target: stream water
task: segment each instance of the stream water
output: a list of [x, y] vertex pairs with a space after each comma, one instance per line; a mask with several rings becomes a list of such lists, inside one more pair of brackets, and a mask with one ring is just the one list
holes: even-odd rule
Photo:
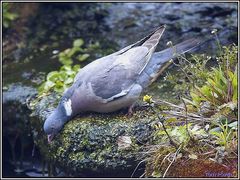
[[[167, 24], [167, 29], [156, 51], [166, 48], [166, 43], [170, 41], [177, 43], [189, 38], [199, 36], [204, 38], [211, 37], [211, 30], [217, 28], [221, 34], [219, 38], [223, 44], [228, 44], [233, 42], [237, 43], [237, 3], [37, 3], [30, 5], [30, 3], [22, 3], [21, 6], [27, 10], [30, 15], [19, 16], [26, 19], [26, 23], [20, 24], [24, 27], [13, 26], [13, 30], [6, 30], [3, 35], [3, 42], [7, 44], [3, 50], [3, 103], [3, 177], [44, 177], [48, 176], [46, 163], [35, 146], [32, 137], [33, 132], [28, 121], [31, 112], [27, 109], [26, 102], [29, 98], [37, 93], [36, 89], [43, 80], [48, 72], [58, 69], [61, 65], [54, 56], [55, 53], [70, 47], [74, 39], [81, 38], [88, 44], [92, 42], [99, 42], [101, 48], [101, 52], [94, 52], [88, 62], [102, 55], [108, 53], [109, 49], [113, 51], [130, 44], [138, 40], [158, 26], [163, 24]], [[161, 84], [162, 78], [155, 85], [151, 87], [149, 93], [167, 99], [172, 95], [166, 93], [167, 87], [161, 89]], [[64, 176], [64, 173], [59, 172], [57, 176]], [[31, 13], [31, 7], [35, 10], [33, 14]], [[24, 13], [19, 10], [18, 13]]]

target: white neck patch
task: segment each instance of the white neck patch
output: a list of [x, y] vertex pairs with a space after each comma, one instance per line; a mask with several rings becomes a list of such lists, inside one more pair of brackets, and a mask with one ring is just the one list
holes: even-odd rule
[[71, 106], [72, 104], [71, 99], [67, 99], [69, 100], [63, 102], [63, 103], [66, 113], [67, 116], [71, 116], [72, 112], [72, 107]]

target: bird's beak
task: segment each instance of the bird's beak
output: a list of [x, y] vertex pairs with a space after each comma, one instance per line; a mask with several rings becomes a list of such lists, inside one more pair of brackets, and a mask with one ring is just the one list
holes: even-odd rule
[[50, 144], [52, 142], [54, 135], [53, 134], [49, 134], [47, 137], [48, 137], [48, 143]]

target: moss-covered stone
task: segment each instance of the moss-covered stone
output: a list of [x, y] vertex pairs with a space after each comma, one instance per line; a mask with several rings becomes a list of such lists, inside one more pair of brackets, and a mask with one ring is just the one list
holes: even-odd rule
[[153, 125], [156, 119], [153, 113], [146, 107], [138, 107], [132, 117], [127, 117], [126, 112], [122, 111], [107, 114], [89, 113], [82, 114], [65, 124], [65, 125], [61, 132], [57, 135], [52, 143], [48, 145], [46, 136], [43, 131], [42, 127], [48, 113], [48, 109], [51, 109], [59, 101], [57, 95], [53, 94], [44, 97], [39, 100], [32, 101], [30, 107], [33, 111], [31, 123], [35, 133], [34, 139], [36, 144], [38, 145], [44, 158], [48, 161], [54, 162], [58, 167], [68, 174], [76, 176], [82, 176], [82, 173], [89, 173], [93, 176], [118, 176], [118, 174], [124, 174], [129, 177], [136, 167], [139, 162], [139, 152], [143, 149], [144, 145], [149, 143], [152, 141]]

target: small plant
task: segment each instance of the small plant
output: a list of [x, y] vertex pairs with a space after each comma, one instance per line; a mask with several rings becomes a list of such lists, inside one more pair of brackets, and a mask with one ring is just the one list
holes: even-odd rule
[[59, 61], [64, 65], [69, 65], [73, 64], [73, 60], [74, 58], [80, 61], [81, 62], [86, 60], [90, 55], [84, 52], [87, 51], [82, 48], [82, 47], [84, 43], [85, 42], [81, 39], [76, 39], [73, 43], [73, 47], [71, 48], [69, 48], [59, 53], [58, 58], [59, 56]]
[[3, 27], [7, 29], [8, 28], [9, 28], [13, 20], [14, 21], [17, 17], [18, 19], [18, 15], [16, 13], [10, 12], [10, 9], [12, 4], [10, 3], [5, 2], [1, 4], [3, 5], [2, 7], [3, 13], [2, 11], [3, 15], [2, 13], [3, 17]]
[[[175, 139], [173, 140], [179, 144], [177, 145], [185, 146], [189, 143], [190, 139], [190, 137], [187, 131], [186, 132], [186, 126], [189, 126], [187, 128], [188, 129], [190, 134], [198, 139], [207, 135], [204, 129], [203, 129], [199, 126], [195, 125], [194, 127], [190, 122], [188, 125], [185, 124], [185, 125], [174, 126], [174, 127], [167, 126], [167, 131], [171, 137], [171, 138]], [[155, 137], [156, 136], [159, 137], [161, 140], [163, 142], [167, 140], [166, 132], [160, 128], [156, 133]]]
[[[215, 67], [210, 62], [211, 58], [205, 55], [192, 56], [190, 60], [182, 56], [178, 59], [178, 64], [174, 63], [178, 68], [177, 74], [167, 74], [166, 79], [181, 96], [182, 104], [178, 105], [163, 101], [156, 101], [148, 96], [144, 96], [143, 100], [149, 104], [159, 105], [163, 104], [168, 107], [163, 110], [154, 113], [158, 113], [158, 117], [162, 116], [164, 120], [156, 126], [156, 131], [154, 135], [154, 142], [157, 145], [152, 145], [148, 150], [150, 157], [146, 158], [147, 164], [145, 172], [146, 176], [155, 177], [164, 177], [168, 176], [168, 172], [174, 173], [176, 167], [181, 170], [182, 167], [178, 168], [180, 162], [184, 162], [188, 161], [196, 164], [197, 167], [199, 161], [206, 162], [212, 161], [214, 166], [215, 161], [225, 166], [228, 159], [237, 159], [237, 154], [238, 140], [237, 133], [238, 91], [237, 46], [233, 44], [232, 46], [218, 48], [221, 51], [215, 61]], [[237, 165], [232, 162], [231, 166]], [[218, 46], [221, 44], [218, 40]]]
[[236, 112], [238, 96], [238, 82], [237, 65], [236, 61], [237, 57], [236, 45], [231, 47], [223, 47], [223, 55], [218, 58], [219, 66], [212, 69], [208, 74], [205, 84], [201, 87], [196, 85], [190, 90], [190, 94], [191, 100], [184, 99], [187, 103], [193, 106], [198, 111], [208, 116], [216, 115], [216, 113], [221, 114], [227, 115], [231, 112]]
[[207, 80], [205, 85], [200, 88], [199, 87], [195, 87], [191, 93], [191, 96], [195, 105], [198, 106], [202, 101], [206, 101], [210, 102], [210, 104], [216, 107], [232, 101], [237, 102], [237, 67], [235, 71], [235, 72], [230, 71], [228, 70], [225, 75], [221, 68], [214, 68], [210, 76]]
[[224, 146], [225, 148], [225, 150], [227, 150], [231, 147], [232, 143], [231, 143], [234, 138], [236, 139], [237, 138], [236, 127], [237, 129], [237, 124], [236, 122], [236, 126], [229, 126], [228, 122], [229, 121], [225, 120], [225, 123], [218, 123], [219, 128], [220, 126], [220, 131], [215, 131], [209, 132], [216, 137], [216, 143], [221, 146]]
[[149, 95], [145, 95], [143, 98], [143, 101], [149, 104], [151, 104], [153, 102], [152, 98], [153, 97]]
[[192, 89], [196, 84], [199, 85], [203, 85], [207, 78], [209, 74], [209, 69], [207, 65], [207, 64], [211, 59], [211, 57], [204, 54], [200, 54], [202, 55], [192, 55], [188, 60], [186, 57], [182, 55], [178, 57], [178, 63], [174, 62], [174, 64], [177, 68], [175, 73], [169, 73], [168, 71], [165, 77], [165, 81], [170, 84], [170, 85], [173, 89], [175, 91], [182, 94], [188, 94], [191, 88]]
[[[53, 71], [47, 74], [46, 81], [42, 83], [38, 89], [40, 95], [47, 92], [54, 91], [58, 93], [61, 93], [65, 91], [74, 82], [74, 78], [78, 72], [80, 68], [80, 64], [73, 65], [75, 60], [76, 62], [77, 60], [81, 62], [87, 60], [90, 55], [86, 52], [90, 49], [86, 48], [85, 50], [82, 46], [83, 46], [84, 42], [82, 39], [78, 39], [73, 42], [73, 47], [67, 49], [63, 51], [58, 54], [59, 62], [63, 64], [59, 71]], [[96, 45], [93, 45], [89, 47], [91, 48], [94, 47], [95, 49]]]
[[73, 67], [69, 65], [65, 65], [61, 67], [59, 71], [53, 71], [47, 74], [46, 82], [42, 83], [38, 90], [39, 90], [39, 94], [42, 94], [48, 92], [52, 90], [56, 92], [60, 93], [64, 91], [73, 83], [74, 79], [80, 68], [80, 65], [74, 65]]

